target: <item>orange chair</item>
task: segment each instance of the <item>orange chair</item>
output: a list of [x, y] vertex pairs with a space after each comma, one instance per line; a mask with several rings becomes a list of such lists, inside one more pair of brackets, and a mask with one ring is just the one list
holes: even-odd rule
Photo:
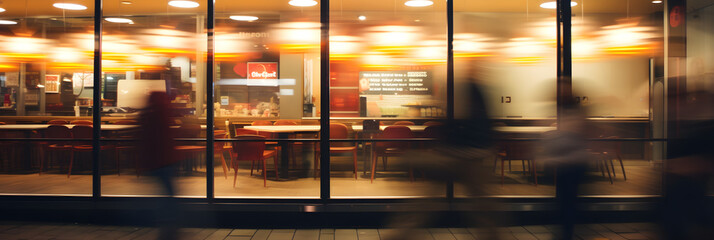
[[[267, 176], [265, 159], [273, 157], [274, 161], [276, 176], [278, 179], [278, 163], [276, 151], [272, 150], [265, 150], [265, 137], [258, 135], [239, 135], [236, 139], [243, 140], [259, 140], [257, 141], [240, 141], [232, 142], [233, 150], [232, 157], [234, 172], [234, 187], [235, 187], [237, 179], [238, 161], [250, 161], [255, 162], [256, 160], [262, 163], [264, 187], [267, 187]], [[251, 174], [252, 176], [252, 169]]]
[[[354, 170], [353, 171], [355, 179], [357, 179], [357, 146], [330, 146], [330, 153], [352, 153], [353, 159]], [[339, 123], [330, 123], [330, 139], [348, 139], [348, 129], [346, 125]], [[318, 173], [319, 165], [319, 158], [320, 154], [319, 144], [316, 144], [315, 151], [314, 163], [315, 169], [314, 174], [314, 178], [316, 178]]]
[[[63, 125], [50, 125], [45, 131], [45, 136], [50, 139], [63, 138], [67, 139], [72, 137], [72, 133], [69, 128]], [[73, 145], [65, 141], [48, 141], [45, 147], [45, 151], [48, 155], [52, 152], [64, 152], [69, 153], [70, 159], [74, 158], [72, 149]], [[39, 175], [41, 175], [44, 168], [45, 162], [44, 156], [40, 161], [40, 166]], [[71, 170], [71, 160], [69, 161], [70, 168]], [[51, 160], [48, 162], [51, 163]], [[68, 177], [70, 176], [68, 173]]]
[[62, 125], [69, 124], [69, 121], [65, 120], [57, 119], [53, 120], [50, 120], [48, 123], [48, 124], [53, 125]]
[[428, 121], [423, 124], [425, 126], [435, 126], [444, 125], [444, 123], [437, 121]]
[[249, 129], [241, 128], [237, 128], [235, 131], [235, 136], [244, 135], [259, 135], [257, 131]]
[[[93, 135], [93, 127], [89, 125], [75, 125], [71, 130], [73, 138], [78, 139], [92, 139]], [[72, 152], [91, 152], [93, 148], [92, 142], [87, 142], [81, 141], [83, 142], [73, 142]], [[115, 149], [115, 145], [104, 145], [100, 145], [100, 150], [104, 151], [105, 150], [110, 150]], [[68, 178], [70, 175], [72, 170], [72, 166], [74, 158], [70, 158], [70, 165], [68, 174]], [[117, 167], [118, 175], [120, 171], [120, 167], [118, 159], [115, 159], [116, 167]]]
[[89, 126], [93, 125], [93, 122], [88, 120], [74, 120], [70, 122], [70, 124], [75, 125], [91, 125]]
[[[382, 157], [384, 169], [386, 170], [386, 164], [388, 157], [393, 156], [398, 156], [402, 154], [409, 147], [409, 143], [405, 142], [379, 142], [375, 144], [375, 151], [373, 155], [372, 162], [371, 182], [373, 182], [375, 174], [377, 158], [380, 156]], [[384, 130], [378, 137], [380, 139], [405, 139], [412, 138], [412, 133], [411, 129], [405, 126], [387, 126]]]
[[402, 126], [408, 126], [415, 125], [415, 123], [410, 121], [398, 121], [393, 124], [393, 125]]

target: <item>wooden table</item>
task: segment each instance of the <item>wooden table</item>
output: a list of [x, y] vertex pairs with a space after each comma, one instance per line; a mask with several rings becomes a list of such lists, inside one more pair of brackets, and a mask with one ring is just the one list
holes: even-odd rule
[[557, 129], [556, 127], [544, 126], [498, 126], [493, 128], [497, 132], [505, 133], [528, 134], [541, 134], [546, 132], [555, 130]]
[[[51, 125], [47, 124], [8, 124], [6, 125], [0, 125], [0, 130], [38, 130], [45, 129]], [[102, 131], [115, 131], [126, 130], [140, 127], [137, 125], [120, 125], [104, 124], [100, 126]], [[67, 124], [65, 126], [71, 129], [77, 125]]]

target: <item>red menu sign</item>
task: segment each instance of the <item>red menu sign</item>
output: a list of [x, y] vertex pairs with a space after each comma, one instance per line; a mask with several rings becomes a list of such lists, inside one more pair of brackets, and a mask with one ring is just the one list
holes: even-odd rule
[[278, 62], [247, 62], [247, 86], [278, 86]]

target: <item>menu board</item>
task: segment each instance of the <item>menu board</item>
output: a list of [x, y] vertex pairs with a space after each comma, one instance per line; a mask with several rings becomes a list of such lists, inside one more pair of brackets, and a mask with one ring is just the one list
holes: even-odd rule
[[432, 84], [431, 73], [428, 71], [364, 71], [359, 73], [359, 86], [360, 94], [365, 95], [428, 95], [432, 93]]

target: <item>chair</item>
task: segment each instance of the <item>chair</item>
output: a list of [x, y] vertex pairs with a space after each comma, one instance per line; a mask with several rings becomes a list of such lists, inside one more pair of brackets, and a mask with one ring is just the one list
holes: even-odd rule
[[[379, 142], [375, 144], [375, 151], [372, 158], [372, 163], [371, 182], [373, 182], [375, 174], [377, 158], [380, 156], [382, 157], [384, 169], [386, 170], [386, 164], [388, 157], [393, 156], [399, 156], [409, 147], [409, 143], [405, 142]], [[387, 126], [383, 131], [378, 137], [380, 139], [407, 139], [413, 137], [411, 129], [405, 126]]]
[[[616, 176], [616, 173], [613, 161], [613, 158], [619, 160], [624, 180], [627, 180], [623, 162], [621, 156], [621, 143], [616, 141], [599, 141], [591, 143], [591, 153], [598, 155], [600, 155], [602, 161], [596, 162], [597, 166], [601, 170], [603, 177], [607, 171], [607, 173], [611, 184], [614, 184], [613, 180]], [[614, 136], [610, 136], [608, 137], [604, 137], [604, 139], [615, 140], [620, 137]]]
[[[234, 188], [237, 180], [238, 161], [250, 161], [255, 162], [256, 160], [262, 163], [264, 187], [267, 187], [267, 176], [265, 159], [273, 157], [275, 169], [277, 179], [278, 175], [278, 163], [276, 151], [272, 150], [265, 150], [265, 137], [258, 135], [240, 135], [235, 138], [242, 140], [258, 140], [256, 141], [240, 141], [232, 142], [233, 149], [232, 158], [232, 165], [234, 169]], [[252, 169], [251, 174], [252, 176]]]
[[423, 124], [425, 126], [435, 126], [444, 125], [444, 123], [443, 122], [435, 121], [428, 121]]
[[[195, 138], [199, 136], [201, 132], [201, 126], [198, 124], [183, 124], [179, 126], [178, 131], [176, 135], [177, 138]], [[173, 148], [178, 152], [178, 156], [193, 155], [198, 155], [205, 152], [207, 146], [187, 144], [185, 145], [178, 145]], [[191, 167], [192, 171], [195, 166], [195, 161]]]
[[62, 125], [69, 124], [69, 121], [65, 120], [57, 119], [53, 120], [50, 120], [48, 123], [48, 124], [53, 125]]
[[523, 174], [526, 175], [526, 170], [525, 163], [528, 162], [528, 169], [534, 177], [534, 182], [536, 186], [538, 185], [537, 180], [537, 171], [534, 157], [534, 153], [532, 143], [528, 142], [516, 141], [512, 141], [514, 142], [509, 142], [503, 145], [501, 151], [497, 153], [496, 161], [501, 160], [501, 186], [504, 182], [505, 161], [509, 161], [509, 172], [511, 169], [511, 164], [510, 164], [512, 160], [521, 160], [523, 168]]
[[[71, 130], [72, 134], [72, 138], [77, 139], [92, 139], [93, 135], [93, 127], [90, 125], [75, 125]], [[76, 141], [74, 143], [73, 141], [72, 152], [91, 152], [94, 146], [90, 143]], [[100, 151], [116, 149], [114, 145], [105, 145], [101, 144]], [[70, 165], [68, 174], [68, 178], [71, 174], [73, 161], [74, 160], [73, 156], [70, 160]], [[118, 175], [120, 174], [120, 167], [119, 160], [115, 159]]]
[[[221, 141], [215, 141], [214, 144], [214, 155], [217, 154], [220, 156], [224, 173], [224, 178], [228, 179], [227, 178], [227, 166], [224, 155], [225, 151], [229, 152], [229, 156], [231, 151], [231, 147], [226, 145], [226, 143]], [[228, 133], [222, 130], [215, 130], [214, 133], [214, 139], [224, 139], [228, 138]]]
[[[335, 146], [337, 147], [330, 146], [329, 153], [352, 153], [354, 169], [353, 171], [355, 180], [357, 177], [357, 146], [355, 145], [353, 146]], [[338, 123], [330, 123], [330, 139], [347, 139], [349, 134], [348, 133], [348, 129], [346, 125]], [[317, 177], [319, 162], [320, 151], [319, 144], [316, 144], [315, 150], [314, 163], [315, 169], [314, 174], [314, 178], [318, 178]]]
[[[69, 128], [63, 125], [50, 125], [45, 131], [45, 136], [50, 139], [61, 138], [66, 138], [64, 139], [72, 138], [72, 133]], [[65, 141], [58, 141], [48, 141], [45, 147], [45, 153], [58, 152], [64, 152], [69, 153], [71, 159], [73, 159], [73, 145], [69, 144]], [[39, 175], [41, 175], [44, 168], [45, 162], [45, 158], [40, 160], [40, 166]], [[70, 159], [69, 165], [71, 170], [72, 164]], [[70, 176], [68, 172], [68, 178]]]
[[415, 125], [415, 123], [410, 121], [398, 121], [393, 124], [393, 125], [400, 126], [408, 126]]
[[235, 136], [244, 135], [259, 135], [257, 131], [249, 129], [241, 128], [237, 128], [235, 131]]
[[74, 120], [70, 122], [70, 124], [75, 125], [91, 125], [89, 126], [93, 125], [93, 122], [88, 120]]
[[302, 120], [300, 123], [300, 125], [320, 125], [320, 121], [318, 120]]

